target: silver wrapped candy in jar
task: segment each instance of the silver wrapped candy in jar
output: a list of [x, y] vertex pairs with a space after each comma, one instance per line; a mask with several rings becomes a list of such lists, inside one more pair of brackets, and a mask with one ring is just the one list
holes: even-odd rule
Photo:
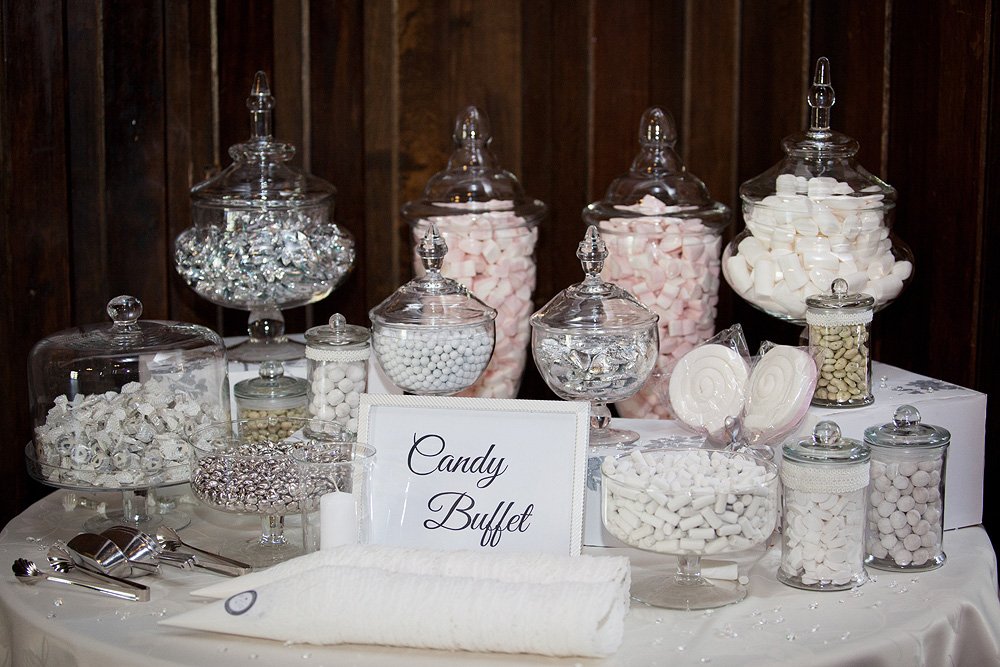
[[867, 579], [864, 564], [864, 539], [870, 460], [870, 449], [859, 441], [842, 437], [837, 423], [822, 420], [817, 424], [811, 437], [788, 443], [783, 448], [781, 478], [783, 486], [782, 547], [781, 562], [777, 575], [779, 581], [793, 587], [811, 590], [842, 590], [863, 584]]
[[944, 564], [946, 558], [942, 545], [944, 513], [945, 467], [951, 436], [948, 431], [940, 427], [922, 423], [918, 410], [909, 404], [896, 409], [891, 423], [870, 427], [865, 430], [864, 439], [871, 449], [871, 486], [869, 492], [867, 554], [866, 563], [879, 569], [924, 571], [937, 568]]

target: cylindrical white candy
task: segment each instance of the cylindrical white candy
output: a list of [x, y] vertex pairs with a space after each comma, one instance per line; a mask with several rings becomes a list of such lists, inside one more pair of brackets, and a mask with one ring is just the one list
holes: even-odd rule
[[328, 550], [338, 546], [357, 543], [358, 537], [357, 513], [353, 494], [346, 492], [331, 492], [323, 495], [320, 500], [320, 550]]

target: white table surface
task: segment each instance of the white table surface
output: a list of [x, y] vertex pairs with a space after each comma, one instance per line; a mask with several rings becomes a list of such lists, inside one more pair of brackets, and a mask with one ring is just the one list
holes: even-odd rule
[[[751, 597], [738, 604], [708, 612], [680, 612], [633, 605], [626, 620], [624, 644], [615, 655], [603, 660], [432, 651], [370, 646], [310, 646], [182, 630], [158, 625], [159, 620], [205, 603], [188, 595], [189, 590], [217, 581], [215, 575], [168, 570], [161, 576], [143, 579], [153, 589], [150, 603], [121, 602], [43, 582], [30, 587], [16, 580], [10, 572], [0, 576], [0, 664], [21, 667], [36, 665], [193, 665], [219, 667], [231, 665], [293, 665], [311, 667], [326, 665], [565, 665], [569, 666], [702, 665], [809, 665], [900, 665], [1000, 665], [1000, 604], [998, 600], [996, 558], [985, 531], [979, 526], [945, 532], [944, 547], [949, 559], [942, 569], [924, 573], [889, 573], [872, 570], [873, 580], [854, 591], [815, 593], [785, 587], [774, 578], [780, 554], [773, 548], [751, 569]], [[9, 523], [0, 535], [0, 555], [6, 564], [21, 556], [43, 564], [48, 546], [54, 539], [70, 539], [92, 514], [87, 509], [63, 510], [62, 491], [47, 496]], [[259, 523], [249, 517], [236, 517], [184, 502], [180, 507], [194, 516], [193, 524], [181, 533], [188, 541], [211, 548], [236, 535], [251, 536]], [[643, 554], [633, 559], [633, 568], [657, 561], [658, 557]], [[114, 494], [99, 496], [114, 503]]]

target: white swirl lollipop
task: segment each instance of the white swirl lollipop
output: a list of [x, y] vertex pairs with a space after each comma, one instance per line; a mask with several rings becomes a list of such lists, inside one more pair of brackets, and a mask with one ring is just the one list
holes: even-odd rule
[[746, 408], [743, 423], [744, 428], [754, 440], [765, 434], [769, 441], [785, 434], [793, 429], [801, 422], [810, 404], [817, 377], [816, 365], [813, 359], [805, 350], [791, 346], [779, 345], [767, 351], [759, 360], [750, 375], [747, 391]]
[[720, 437], [724, 431], [726, 418], [741, 414], [744, 406], [744, 394], [749, 372], [747, 364], [742, 356], [727, 346], [712, 343], [699, 346], [690, 351], [679, 360], [672, 371], [669, 383], [669, 396], [674, 413], [679, 421], [714, 438]]

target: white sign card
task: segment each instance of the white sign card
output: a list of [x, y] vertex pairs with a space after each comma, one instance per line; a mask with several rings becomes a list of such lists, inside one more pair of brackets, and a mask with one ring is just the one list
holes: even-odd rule
[[581, 551], [590, 405], [584, 402], [511, 400], [378, 394], [361, 395], [358, 439], [376, 449], [372, 488], [372, 542], [379, 544], [425, 548], [548, 553], [576, 556]]

